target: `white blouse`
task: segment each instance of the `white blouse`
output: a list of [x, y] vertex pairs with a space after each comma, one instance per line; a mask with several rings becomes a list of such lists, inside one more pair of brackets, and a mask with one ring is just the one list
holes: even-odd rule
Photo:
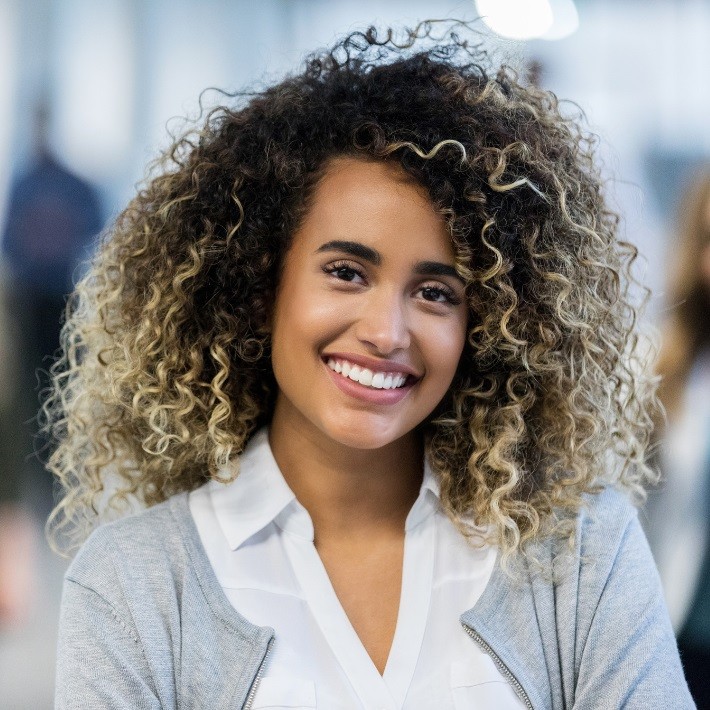
[[307, 708], [387, 710], [453, 710], [473, 707], [518, 710], [524, 706], [488, 655], [467, 634], [458, 617], [476, 603], [490, 578], [496, 556], [495, 547], [476, 548], [467, 543], [440, 508], [437, 483], [427, 463], [420, 493], [406, 520], [402, 588], [395, 634], [384, 673], [380, 675], [355, 632], [337, 598], [315, 547], [312, 520], [286, 483], [270, 450], [266, 427], [254, 435], [240, 459], [240, 475], [227, 485], [212, 480], [189, 495], [190, 509], [216, 576], [232, 606], [252, 623], [275, 629], [275, 638], [251, 708]]

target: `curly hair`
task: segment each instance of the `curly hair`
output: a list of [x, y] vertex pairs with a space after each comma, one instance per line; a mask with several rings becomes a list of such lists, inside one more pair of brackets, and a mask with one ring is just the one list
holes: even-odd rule
[[285, 252], [328, 160], [340, 155], [397, 162], [424, 187], [448, 224], [460, 275], [465, 279], [470, 313], [467, 341], [449, 394], [423, 426], [427, 454], [440, 479], [442, 504], [456, 524], [472, 513], [477, 524], [489, 527], [507, 558], [542, 534], [572, 535], [573, 521], [587, 495], [613, 483], [639, 499], [653, 474], [645, 458], [656, 394], [637, 349], [637, 308], [632, 297], [634, 247], [616, 238], [618, 217], [607, 209], [594, 156], [595, 138], [583, 132], [579, 115], [566, 116], [553, 94], [525, 84], [508, 65], [496, 66], [479, 42], [461, 39], [459, 24], [434, 39], [431, 23], [423, 23], [400, 40], [390, 31], [353, 32], [331, 49], [308, 57], [304, 71], [260, 92], [229, 96], [194, 129], [175, 141], [103, 241], [69, 302], [63, 333], [63, 355], [53, 367], [53, 386], [43, 407], [46, 424], [57, 444], [47, 464], [66, 492], [47, 523], [52, 536], [70, 528], [70, 540], [80, 541], [102, 516], [134, 499], [148, 506], [234, 472], [223, 465], [243, 450], [254, 430], [270, 420], [276, 396], [267, 323]]

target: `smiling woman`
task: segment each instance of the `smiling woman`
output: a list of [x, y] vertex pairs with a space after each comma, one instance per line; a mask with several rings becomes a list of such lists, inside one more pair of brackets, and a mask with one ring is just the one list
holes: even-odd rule
[[[45, 415], [57, 445], [48, 463], [66, 492], [49, 522], [56, 537], [84, 542], [66, 577], [58, 654], [57, 707], [118, 708], [495, 708], [692, 707], [655, 571], [633, 504], [654, 475], [644, 461], [655, 394], [638, 356], [637, 314], [628, 292], [635, 249], [616, 238], [616, 216], [605, 207], [588, 136], [558, 111], [556, 97], [523, 84], [459, 35], [473, 32], [458, 24], [436, 41], [427, 23], [398, 40], [390, 33], [353, 33], [329, 52], [310, 57], [302, 74], [213, 110], [199, 129], [176, 142], [106, 237], [71, 301]], [[102, 526], [109, 515], [135, 499], [149, 509]]]

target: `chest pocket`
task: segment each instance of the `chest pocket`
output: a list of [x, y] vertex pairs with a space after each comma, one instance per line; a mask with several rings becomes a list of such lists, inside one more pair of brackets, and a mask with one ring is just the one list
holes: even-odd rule
[[315, 685], [313, 681], [296, 677], [280, 676], [264, 677], [260, 680], [252, 707], [255, 710], [305, 710], [317, 708]]
[[468, 710], [473, 707], [492, 708], [499, 710], [519, 710], [526, 708], [513, 689], [498, 670], [490, 656], [484, 655], [474, 663], [454, 663], [451, 667], [450, 684], [454, 707], [458, 710]]

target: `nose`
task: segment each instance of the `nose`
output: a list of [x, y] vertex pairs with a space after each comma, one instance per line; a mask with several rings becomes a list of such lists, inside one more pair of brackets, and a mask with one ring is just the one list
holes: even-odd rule
[[385, 356], [398, 350], [409, 348], [411, 341], [411, 334], [408, 311], [402, 296], [393, 289], [372, 289], [363, 303], [358, 315], [355, 333], [357, 338], [378, 354]]

